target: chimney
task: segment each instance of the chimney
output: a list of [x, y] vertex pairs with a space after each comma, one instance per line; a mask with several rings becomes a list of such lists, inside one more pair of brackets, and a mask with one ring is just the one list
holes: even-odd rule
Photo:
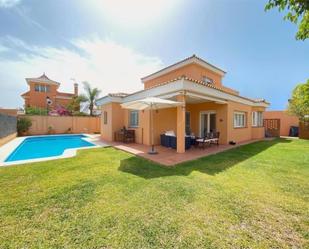
[[74, 83], [74, 95], [77, 96], [78, 96], [78, 84], [76, 83]]

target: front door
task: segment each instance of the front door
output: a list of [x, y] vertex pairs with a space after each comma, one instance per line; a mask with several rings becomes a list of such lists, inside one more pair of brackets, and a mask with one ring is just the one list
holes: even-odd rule
[[214, 111], [200, 112], [200, 136], [202, 137], [206, 136], [207, 133], [211, 132], [215, 132], [216, 130], [216, 114]]

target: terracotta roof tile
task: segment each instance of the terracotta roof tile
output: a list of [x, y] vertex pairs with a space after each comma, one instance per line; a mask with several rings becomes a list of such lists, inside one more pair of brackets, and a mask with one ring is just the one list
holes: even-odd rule
[[171, 68], [177, 65], [185, 62], [191, 59], [195, 58], [199, 60], [204, 63], [205, 63], [214, 68], [224, 73], [226, 73], [225, 71], [216, 66], [215, 66], [212, 64], [199, 57], [194, 54], [193, 55], [182, 60], [168, 66], [155, 72], [143, 77], [142, 80], [143, 80], [149, 77], [157, 74], [161, 72], [166, 70], [167, 69]]
[[76, 95], [72, 93], [71, 93], [57, 92], [57, 95], [62, 96], [66, 96], [70, 97]]
[[28, 83], [31, 82], [36, 82], [40, 83], [53, 84], [59, 86], [60, 84], [61, 83], [52, 80], [48, 78], [45, 74], [44, 72], [44, 74], [37, 78], [26, 78], [26, 80]]
[[161, 86], [166, 85], [170, 83], [174, 82], [178, 80], [184, 79], [200, 85], [206, 86], [207, 87], [212, 88], [225, 93], [242, 98], [256, 103], [262, 103], [260, 102], [269, 103], [263, 99], [253, 99], [236, 94], [229, 92], [220, 87], [218, 87], [214, 85], [206, 83], [200, 80], [193, 79], [186, 76], [181, 76], [168, 81], [164, 82], [161, 83], [143, 90], [138, 91], [127, 95], [132, 95], [146, 90], [155, 88]]

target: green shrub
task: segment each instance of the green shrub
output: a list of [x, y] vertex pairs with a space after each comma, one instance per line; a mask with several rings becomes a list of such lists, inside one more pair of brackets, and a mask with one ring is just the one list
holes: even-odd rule
[[44, 108], [34, 107], [27, 107], [25, 111], [26, 114], [29, 115], [44, 115], [44, 116], [48, 115], [48, 110]]
[[20, 135], [27, 132], [31, 126], [32, 125], [32, 121], [27, 117], [20, 117], [22, 118], [18, 118], [17, 123], [17, 131], [19, 135]]
[[83, 112], [77, 111], [75, 111], [71, 114], [74, 116], [89, 116], [89, 114]]

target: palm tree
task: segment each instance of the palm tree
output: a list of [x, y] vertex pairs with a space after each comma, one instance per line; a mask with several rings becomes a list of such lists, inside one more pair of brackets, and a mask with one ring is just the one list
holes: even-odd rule
[[82, 94], [81, 95], [75, 96], [74, 95], [67, 106], [67, 108], [74, 116], [76, 113], [80, 113], [80, 109], [81, 103], [86, 102], [87, 100], [86, 96]]
[[92, 88], [88, 82], [83, 82], [85, 92], [86, 93], [79, 96], [83, 101], [81, 102], [87, 102], [89, 106], [90, 114], [90, 116], [93, 116], [93, 110], [95, 103], [95, 102], [99, 95], [101, 91], [97, 88]]

